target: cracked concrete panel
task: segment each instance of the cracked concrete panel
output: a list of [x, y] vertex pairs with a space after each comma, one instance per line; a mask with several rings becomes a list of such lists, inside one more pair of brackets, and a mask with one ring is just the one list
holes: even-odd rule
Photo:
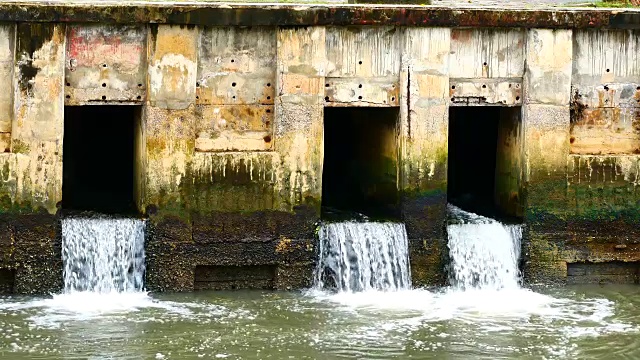
[[400, 87], [401, 91], [400, 110], [400, 130], [401, 172], [402, 186], [407, 190], [428, 188], [446, 181], [446, 163], [448, 128], [449, 83], [448, 74], [451, 30], [447, 28], [412, 28], [405, 30], [405, 36]]
[[638, 54], [640, 50], [640, 31], [636, 30], [574, 30], [573, 55], [573, 83], [581, 86], [588, 85], [604, 85], [608, 83], [637, 83], [640, 76], [640, 58]]
[[[15, 30], [16, 26], [13, 24], [4, 24], [0, 26], [0, 82], [8, 88], [13, 86], [14, 55], [15, 53]], [[2, 91], [0, 94], [0, 134], [5, 133], [10, 133], [13, 114], [13, 91]], [[6, 138], [8, 137], [10, 143], [10, 135], [0, 135], [0, 151], [7, 148], [8, 143]]]
[[326, 77], [356, 77], [360, 78], [377, 77], [398, 77], [400, 70], [400, 31], [394, 27], [371, 27], [361, 26], [359, 27], [328, 27], [326, 31], [327, 67]]
[[149, 64], [149, 101], [152, 106], [170, 109], [182, 109], [186, 108], [195, 101], [196, 91], [198, 30], [193, 27], [188, 27], [173, 25], [157, 25], [157, 31], [150, 31], [150, 48], [151, 58]]
[[450, 76], [454, 78], [518, 78], [524, 75], [525, 38], [525, 31], [521, 29], [451, 29]]
[[571, 30], [529, 29], [527, 33], [525, 85], [525, 104], [568, 105], [570, 99], [573, 47]]
[[446, 248], [441, 243], [446, 237], [443, 231], [446, 217], [446, 206], [449, 106], [449, 72], [451, 37], [451, 28], [406, 28], [403, 32], [404, 37], [401, 62], [400, 85], [400, 103], [398, 164], [399, 188], [402, 198], [401, 204], [403, 216], [410, 242], [410, 257], [412, 261], [412, 271], [416, 285], [435, 285], [440, 283], [443, 263], [438, 260], [443, 258]]
[[95, 102], [142, 102], [146, 95], [147, 54], [146, 37], [147, 32], [145, 26], [137, 25], [72, 25], [68, 27], [67, 35], [65, 83], [66, 104], [77, 105]]
[[231, 27], [221, 27], [203, 28], [200, 37], [198, 72], [197, 79], [197, 104], [273, 104], [275, 96], [276, 70], [276, 30], [272, 27], [251, 27], [247, 28]]

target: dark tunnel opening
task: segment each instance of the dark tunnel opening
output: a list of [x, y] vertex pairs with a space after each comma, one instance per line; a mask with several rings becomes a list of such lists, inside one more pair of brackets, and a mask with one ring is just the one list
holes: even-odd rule
[[140, 108], [136, 106], [119, 106], [65, 106], [63, 156], [63, 183], [62, 206], [63, 210], [82, 211], [89, 211], [108, 214], [135, 214], [136, 210], [134, 194], [134, 150], [134, 127], [140, 116]]
[[451, 107], [449, 114], [448, 171], [447, 193], [448, 202], [467, 211], [494, 218], [519, 222], [522, 216], [522, 192], [521, 188], [523, 171], [521, 107], [482, 106], [480, 107]]
[[324, 119], [324, 158], [322, 194], [322, 202], [323, 218], [340, 218], [361, 214], [371, 218], [384, 219], [399, 219], [397, 176], [397, 134], [398, 108], [362, 108], [335, 107], [325, 108]]

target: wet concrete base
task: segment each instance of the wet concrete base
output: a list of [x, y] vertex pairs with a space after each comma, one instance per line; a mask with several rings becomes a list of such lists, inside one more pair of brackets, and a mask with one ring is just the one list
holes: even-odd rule
[[43, 294], [60, 292], [62, 288], [62, 267], [61, 242], [58, 219], [54, 216], [50, 215], [31, 214], [33, 215], [0, 215], [0, 291], [22, 294]]
[[316, 240], [313, 213], [302, 210], [295, 214], [279, 212], [231, 213], [217, 213], [205, 216], [193, 216], [191, 223], [169, 218], [159, 221], [151, 220], [148, 228], [146, 246], [147, 265], [146, 286], [150, 291], [190, 291], [200, 289], [239, 289], [243, 288], [297, 289], [311, 286], [316, 256]]
[[547, 221], [532, 221], [524, 233], [523, 246], [523, 270], [525, 282], [533, 284], [558, 284], [607, 283], [637, 283], [637, 265], [640, 260], [640, 243], [637, 239], [640, 235], [633, 221], [622, 219], [633, 219], [633, 216], [623, 217], [617, 220], [601, 218], [589, 219], [582, 217], [561, 218], [547, 214], [542, 217]]

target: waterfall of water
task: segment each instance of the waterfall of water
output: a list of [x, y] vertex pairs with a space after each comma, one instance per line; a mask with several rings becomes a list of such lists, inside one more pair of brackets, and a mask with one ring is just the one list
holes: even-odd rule
[[495, 220], [464, 211], [456, 207], [449, 205], [449, 212], [455, 218], [454, 223], [447, 226], [450, 261], [450, 281], [453, 287], [461, 290], [476, 289], [493, 289], [518, 288], [520, 277], [518, 269], [522, 232], [522, 225], [505, 225]]
[[319, 254], [319, 263], [316, 271], [315, 284], [317, 288], [331, 287], [339, 290], [352, 292], [372, 290], [381, 290], [390, 291], [410, 288], [411, 284], [408, 255], [408, 241], [404, 224], [387, 222], [362, 222], [346, 221], [348, 222], [327, 223], [322, 225], [319, 232], [320, 243]]
[[141, 291], [143, 287], [143, 279], [145, 266], [144, 251], [144, 237], [145, 221], [136, 219], [82, 218], [68, 218], [62, 220], [62, 253], [64, 268], [64, 284], [66, 293], [83, 291], [103, 293]]

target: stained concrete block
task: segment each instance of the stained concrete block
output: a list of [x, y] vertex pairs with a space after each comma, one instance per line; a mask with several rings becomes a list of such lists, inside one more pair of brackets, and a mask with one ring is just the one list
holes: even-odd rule
[[[12, 24], [0, 25], [0, 83], [5, 84], [5, 86], [13, 88], [13, 77], [14, 65], [16, 25]], [[13, 101], [14, 91], [7, 90], [0, 92], [0, 133], [11, 133], [13, 113]]]
[[525, 151], [528, 166], [527, 173], [529, 180], [535, 180], [550, 176], [566, 177], [566, 163], [569, 152], [569, 134], [570, 110], [568, 106], [562, 106], [535, 104], [528, 104], [523, 107], [523, 112], [525, 127]]
[[269, 151], [273, 149], [274, 106], [270, 105], [199, 105], [196, 110], [196, 133], [195, 150], [201, 152], [240, 151]]
[[326, 56], [327, 62], [326, 77], [354, 77], [361, 78], [384, 77], [398, 77], [400, 70], [400, 30], [394, 27], [378, 26], [361, 26], [356, 28], [330, 27], [326, 28]]
[[517, 78], [523, 76], [525, 59], [525, 29], [494, 29], [452, 29], [451, 34], [450, 77], [455, 78]]
[[446, 192], [449, 109], [449, 75], [451, 40], [451, 29], [443, 28], [406, 28], [404, 33], [405, 38], [400, 79], [401, 97], [400, 104], [399, 165], [402, 217], [405, 223], [408, 235], [411, 240], [409, 249], [414, 286], [443, 285], [442, 260], [446, 254], [444, 227], [446, 216]]
[[150, 31], [149, 42], [151, 58], [148, 65], [149, 99], [151, 106], [168, 109], [184, 109], [195, 102], [198, 53], [197, 50], [198, 32], [195, 28], [167, 25], [157, 25], [157, 31]]
[[568, 105], [570, 99], [573, 47], [571, 30], [528, 29], [526, 40], [526, 66], [524, 88], [525, 104]]
[[[322, 186], [323, 138], [323, 125], [324, 113], [322, 103], [324, 92], [324, 76], [326, 72], [325, 47], [326, 31], [325, 27], [310, 27], [306, 28], [279, 28], [277, 34], [277, 86], [279, 93], [276, 101], [275, 146], [282, 159], [282, 170], [289, 181], [283, 184], [285, 194], [289, 195], [291, 207], [306, 203], [316, 208], [319, 215]], [[308, 84], [292, 94], [283, 91], [296, 88], [286, 85], [290, 80]]]
[[56, 204], [61, 200], [62, 176], [62, 148], [64, 97], [63, 91], [65, 35], [65, 26], [61, 24], [50, 24], [20, 23], [18, 27], [16, 47], [17, 61], [14, 74], [17, 86], [15, 96], [15, 117], [13, 122], [11, 151], [28, 158], [28, 164], [18, 170], [23, 172], [30, 181], [26, 182], [22, 194], [33, 208], [44, 208], [50, 213], [56, 213]]
[[637, 82], [640, 75], [640, 69], [638, 65], [638, 54], [640, 50], [640, 31], [635, 30], [574, 29], [573, 84], [581, 87], [585, 85], [601, 85], [615, 83], [632, 83]]
[[103, 24], [75, 24], [69, 26], [66, 33], [65, 90], [65, 103], [69, 105], [96, 104], [96, 102], [141, 103], [146, 96], [147, 44], [147, 31], [145, 26], [137, 25]]

